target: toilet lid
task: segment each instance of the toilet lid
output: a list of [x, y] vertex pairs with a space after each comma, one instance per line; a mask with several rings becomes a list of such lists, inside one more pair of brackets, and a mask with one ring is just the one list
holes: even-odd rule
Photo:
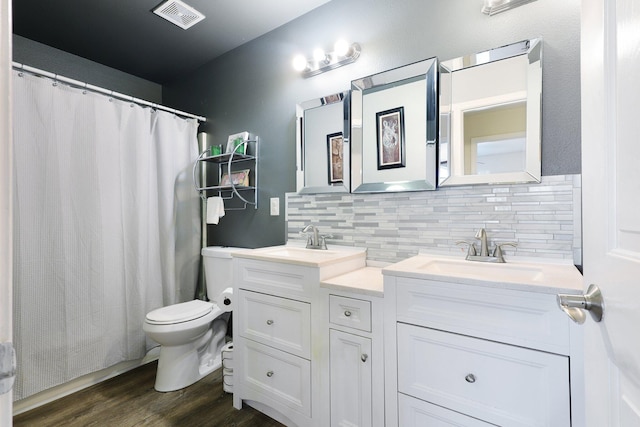
[[156, 324], [168, 324], [184, 322], [201, 317], [212, 311], [213, 307], [212, 303], [199, 300], [193, 300], [164, 307], [154, 310], [147, 314], [146, 319], [148, 322]]

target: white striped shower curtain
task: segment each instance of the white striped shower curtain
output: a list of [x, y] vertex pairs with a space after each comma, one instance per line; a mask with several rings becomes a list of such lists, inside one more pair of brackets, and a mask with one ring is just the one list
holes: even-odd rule
[[144, 356], [150, 345], [142, 329], [145, 314], [153, 308], [193, 299], [198, 275], [200, 236], [199, 198], [190, 180], [191, 165], [197, 154], [197, 122], [60, 84], [46, 78], [13, 72], [14, 159], [14, 342], [18, 358], [18, 372], [13, 397], [18, 400], [86, 374]]

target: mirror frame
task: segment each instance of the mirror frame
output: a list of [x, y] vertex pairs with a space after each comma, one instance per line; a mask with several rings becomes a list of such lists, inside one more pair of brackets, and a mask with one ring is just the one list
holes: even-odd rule
[[[355, 80], [351, 82], [352, 99], [351, 124], [351, 187], [353, 193], [398, 192], [436, 190], [437, 148], [437, 130], [438, 64], [435, 57]], [[425, 123], [426, 127], [426, 156], [424, 160], [425, 170], [424, 179], [409, 181], [377, 182], [365, 182], [363, 176], [363, 149], [365, 141], [363, 141], [363, 105], [366, 93], [395, 87], [423, 79], [426, 79], [426, 91], [425, 95], [426, 111]]]
[[[542, 121], [542, 38], [535, 38], [522, 41], [505, 46], [441, 62], [439, 69], [441, 77], [441, 82], [439, 102], [439, 151], [438, 168], [440, 173], [440, 163], [442, 154], [446, 152], [449, 164], [451, 164], [452, 147], [449, 140], [451, 136], [451, 130], [454, 125], [451, 121], [451, 110], [452, 78], [448, 75], [461, 70], [527, 54], [530, 67], [539, 66], [539, 76], [527, 76], [527, 92], [526, 99], [527, 111], [537, 111], [537, 115], [527, 114], [525, 154], [525, 170], [516, 172], [496, 173], [477, 175], [451, 175], [451, 168], [446, 176], [439, 176], [439, 186], [448, 186], [478, 184], [514, 183], [531, 182], [541, 182], [541, 143]], [[448, 143], [447, 148], [443, 146]]]
[[[350, 193], [350, 111], [351, 93], [349, 90], [302, 102], [296, 105], [296, 161], [297, 165], [296, 176], [296, 191], [300, 194], [341, 193]], [[306, 110], [312, 109], [334, 104], [340, 102], [343, 106], [342, 126], [343, 130], [343, 180], [342, 184], [321, 186], [309, 186], [305, 185], [305, 172], [304, 157], [305, 151], [304, 114]]]

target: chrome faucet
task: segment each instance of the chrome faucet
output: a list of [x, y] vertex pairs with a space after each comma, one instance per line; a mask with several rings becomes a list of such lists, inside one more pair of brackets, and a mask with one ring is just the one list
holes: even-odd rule
[[486, 232], [484, 228], [482, 228], [477, 231], [474, 238], [480, 240], [481, 244], [480, 253], [479, 255], [485, 257], [489, 255], [488, 252], [487, 237]]
[[305, 226], [301, 231], [302, 234], [307, 234], [307, 240], [306, 249], [318, 249], [327, 250], [326, 242], [325, 238], [333, 236], [329, 235], [320, 235], [318, 228], [311, 224]]
[[518, 243], [512, 242], [496, 243], [493, 251], [489, 251], [487, 240], [487, 235], [485, 229], [481, 228], [476, 233], [474, 237], [480, 241], [480, 249], [478, 253], [474, 242], [464, 241], [457, 241], [456, 244], [464, 244], [468, 245], [468, 251], [465, 260], [485, 262], [505, 263], [502, 247], [505, 246], [509, 246], [516, 247]]

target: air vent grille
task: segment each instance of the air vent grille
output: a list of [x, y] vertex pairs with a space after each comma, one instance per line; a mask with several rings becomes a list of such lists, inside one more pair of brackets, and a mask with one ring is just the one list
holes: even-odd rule
[[187, 29], [204, 19], [205, 16], [190, 6], [178, 0], [168, 0], [153, 10], [155, 14], [184, 29]]

